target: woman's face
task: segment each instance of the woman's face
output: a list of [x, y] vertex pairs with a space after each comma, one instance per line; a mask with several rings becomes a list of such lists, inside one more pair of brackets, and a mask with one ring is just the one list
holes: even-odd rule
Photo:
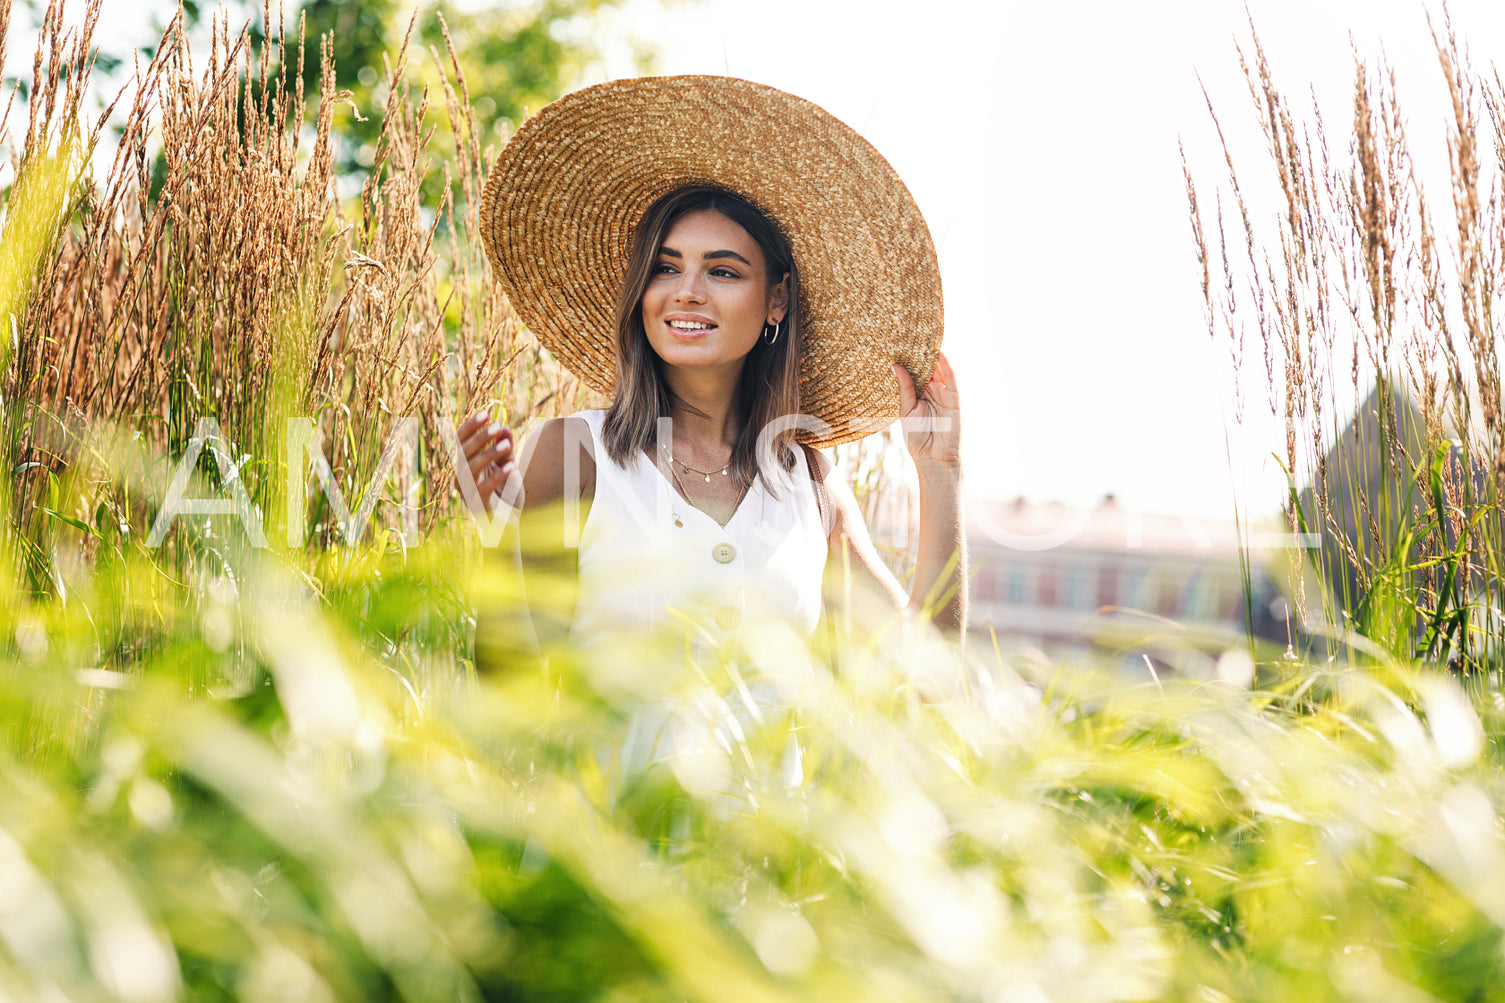
[[736, 372], [766, 325], [782, 321], [787, 307], [787, 281], [782, 277], [770, 286], [761, 249], [741, 226], [713, 210], [697, 210], [680, 217], [672, 226], [661, 245], [641, 303], [644, 327], [651, 347], [668, 365], [703, 370], [728, 369]]

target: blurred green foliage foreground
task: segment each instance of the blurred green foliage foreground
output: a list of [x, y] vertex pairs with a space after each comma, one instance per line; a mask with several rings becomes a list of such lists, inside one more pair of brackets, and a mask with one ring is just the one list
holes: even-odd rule
[[[1057, 669], [1029, 686], [991, 656], [966, 660], [913, 623], [833, 630], [831, 644], [811, 653], [769, 631], [739, 657], [686, 659], [682, 644], [603, 653], [559, 648], [545, 662], [499, 647], [499, 672], [477, 679], [464, 658], [469, 601], [507, 610], [517, 596], [508, 574], [456, 567], [461, 541], [432, 541], [403, 560], [369, 548], [294, 567], [251, 551], [228, 574], [179, 590], [143, 558], [95, 575], [71, 602], [4, 603], [0, 709], [0, 992], [6, 999], [1051, 1000], [1492, 999], [1505, 994], [1501, 954], [1505, 886], [1499, 693], [1475, 703], [1448, 677], [1389, 668], [1308, 670], [1277, 692], [1252, 692], [1235, 682], [1141, 681]], [[964, 680], [952, 699], [924, 704], [908, 681], [916, 675]], [[110, 652], [97, 647], [103, 621], [136, 625]]]

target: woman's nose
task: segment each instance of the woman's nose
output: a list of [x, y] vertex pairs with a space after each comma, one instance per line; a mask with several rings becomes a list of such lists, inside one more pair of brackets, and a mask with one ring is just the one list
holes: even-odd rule
[[705, 297], [704, 292], [703, 276], [693, 269], [687, 269], [680, 274], [680, 279], [675, 290], [675, 301], [685, 301], [704, 302]]

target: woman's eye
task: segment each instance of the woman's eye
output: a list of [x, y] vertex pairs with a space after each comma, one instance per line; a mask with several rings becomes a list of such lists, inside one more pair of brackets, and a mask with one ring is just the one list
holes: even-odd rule
[[666, 263], [659, 263], [653, 267], [653, 274], [670, 274], [674, 273], [675, 269], [673, 265]]
[[722, 267], [713, 270], [711, 274], [718, 277], [729, 278], [734, 278], [738, 277], [736, 273], [730, 269]]

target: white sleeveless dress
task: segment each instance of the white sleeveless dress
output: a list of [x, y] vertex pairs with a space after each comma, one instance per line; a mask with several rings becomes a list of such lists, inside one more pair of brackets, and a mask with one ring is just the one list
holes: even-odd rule
[[[670, 768], [689, 792], [734, 802], [745, 794], [734, 778], [732, 748], [769, 726], [782, 736], [778, 777], [791, 789], [803, 783], [802, 755], [791, 717], [796, 707], [812, 699], [808, 642], [818, 623], [828, 545], [808, 468], [803, 462], [776, 478], [775, 492], [760, 473], [725, 527], [684, 501], [655, 463], [642, 453], [623, 468], [610, 459], [601, 438], [604, 410], [578, 412], [591, 431], [596, 463], [595, 494], [578, 543], [578, 587], [571, 634], [578, 651], [599, 659], [642, 658], [631, 642], [684, 636], [688, 662], [655, 661], [651, 669], [665, 689], [636, 703], [617, 738], [597, 751], [613, 799], [636, 776], [654, 767]], [[683, 665], [692, 663], [698, 671], [682, 674]]]
[[601, 437], [605, 411], [591, 410], [576, 414], [589, 426], [596, 462], [596, 490], [578, 543], [579, 580], [571, 635], [585, 646], [625, 631], [654, 633], [665, 629], [694, 628], [719, 641], [732, 639], [762, 623], [773, 621], [789, 626], [803, 639], [813, 634], [821, 611], [821, 582], [829, 548], [806, 463], [796, 463], [792, 471], [774, 473], [774, 491], [760, 473], [725, 527], [683, 500], [654, 461], [641, 453], [623, 468], [610, 460]]

